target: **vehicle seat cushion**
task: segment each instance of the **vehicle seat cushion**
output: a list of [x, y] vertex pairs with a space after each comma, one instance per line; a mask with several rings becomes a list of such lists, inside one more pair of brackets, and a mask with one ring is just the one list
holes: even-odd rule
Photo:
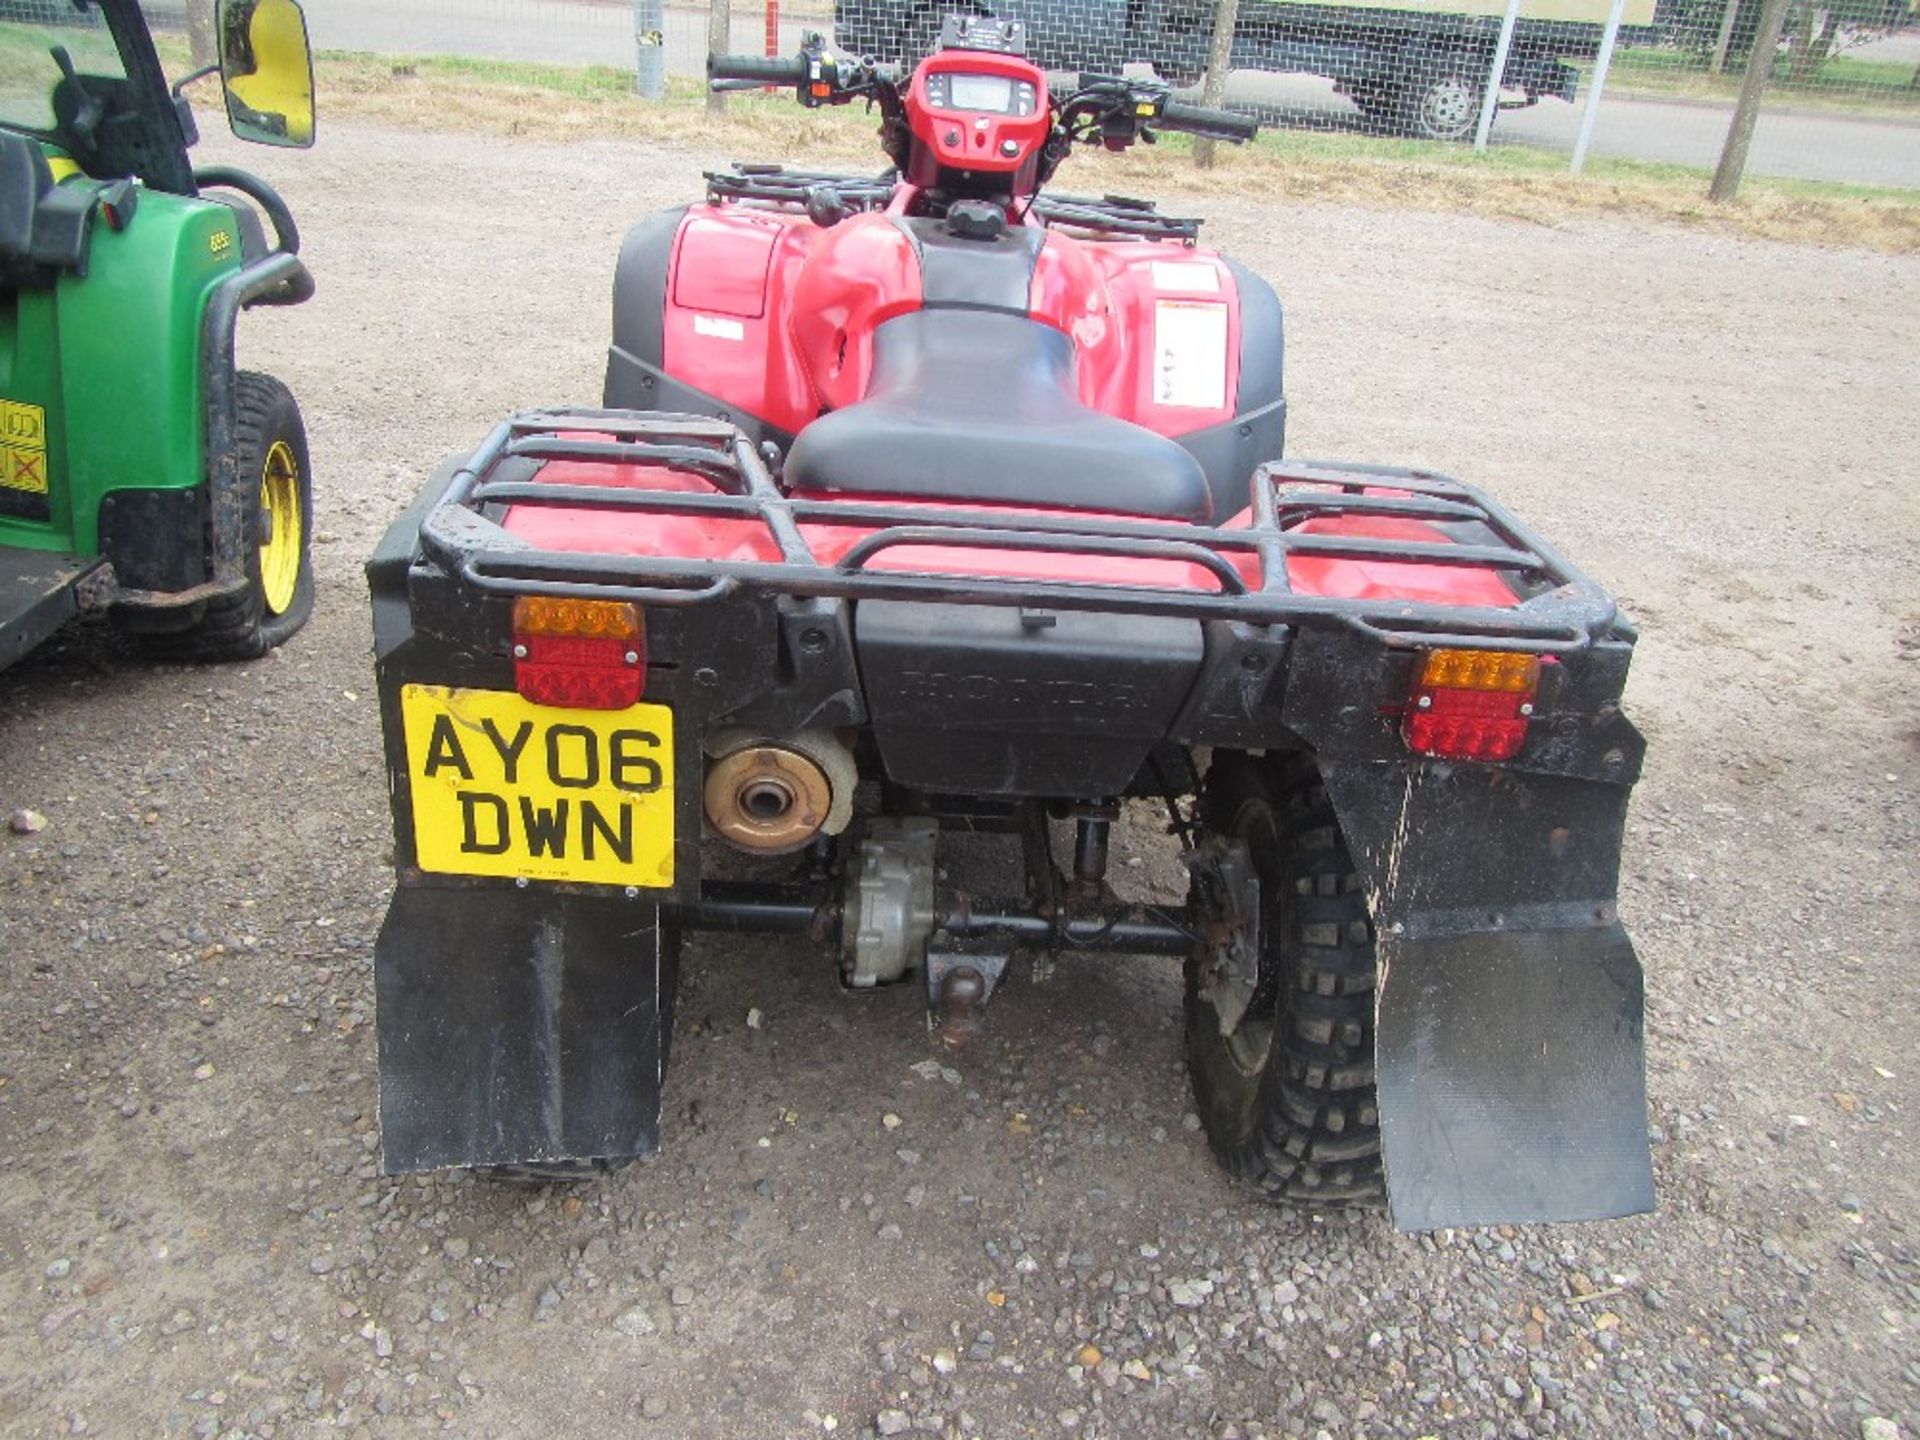
[[1076, 395], [1072, 341], [1063, 332], [1026, 317], [993, 311], [941, 308], [900, 315], [876, 330], [874, 371], [865, 399], [815, 420], [798, 435], [786, 458], [782, 477], [792, 489], [834, 493], [909, 496], [999, 504], [1036, 505], [1201, 522], [1213, 517], [1212, 499], [1204, 470], [1191, 454], [1169, 438], [1083, 406]]

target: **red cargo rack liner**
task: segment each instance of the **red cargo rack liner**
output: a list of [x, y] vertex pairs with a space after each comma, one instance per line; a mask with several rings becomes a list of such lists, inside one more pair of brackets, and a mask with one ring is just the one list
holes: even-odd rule
[[[666, 606], [700, 605], [745, 593], [861, 599], [894, 599], [1162, 615], [1295, 627], [1350, 626], [1395, 647], [1458, 645], [1563, 655], [1612, 634], [1633, 634], [1610, 597], [1482, 490], [1431, 472], [1339, 462], [1274, 462], [1257, 470], [1244, 528], [999, 508], [933, 508], [921, 503], [793, 496], [781, 491], [766, 459], [736, 427], [705, 417], [580, 408], [529, 412], [501, 424], [457, 472], [421, 524], [422, 549], [449, 574], [489, 593], [575, 595]], [[500, 525], [504, 508], [527, 506], [751, 523], [765, 534], [768, 559], [612, 553], [537, 548]], [[903, 548], [1124, 558], [1192, 567], [1214, 582], [1210, 589], [876, 567], [876, 558]], [[1504, 577], [1514, 596], [1507, 605], [1457, 605], [1407, 599], [1301, 593], [1289, 583], [1290, 566], [1309, 561], [1468, 568]], [[547, 481], [538, 469], [556, 460], [650, 467], [701, 479], [701, 490]], [[1460, 539], [1426, 540], [1328, 532], [1325, 524], [1345, 518], [1445, 526]], [[870, 532], [830, 559], [820, 555], [802, 530], [816, 527], [863, 528]]]

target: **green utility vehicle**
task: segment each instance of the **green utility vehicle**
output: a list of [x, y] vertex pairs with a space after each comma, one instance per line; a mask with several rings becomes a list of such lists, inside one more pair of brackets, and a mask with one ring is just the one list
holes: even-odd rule
[[199, 135], [182, 87], [218, 70], [231, 126], [240, 138], [278, 146], [310, 146], [314, 127], [313, 82], [305, 18], [296, 0], [222, 0], [217, 13], [219, 61], [169, 87], [138, 0], [36, 0], [0, 18], [0, 668], [8, 666], [78, 613], [99, 611], [172, 657], [211, 660], [256, 658], [297, 631], [312, 609], [310, 468], [302, 419], [291, 393], [275, 378], [235, 370], [235, 327], [243, 307], [302, 303], [314, 291], [289, 207], [265, 180], [237, 168], [194, 168], [187, 153]]

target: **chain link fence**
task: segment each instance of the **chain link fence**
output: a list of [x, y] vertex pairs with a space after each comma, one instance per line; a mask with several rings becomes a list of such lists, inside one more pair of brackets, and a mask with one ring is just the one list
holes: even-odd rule
[[[1759, 26], [1761, 0], [1519, 0], [1509, 26], [1505, 0], [1357, 0], [1341, 5], [1284, 0], [1239, 0], [1223, 97], [1277, 127], [1342, 136], [1525, 147], [1574, 155], [1586, 124], [1591, 154], [1710, 170], [1719, 157]], [[1791, 0], [1748, 163], [1749, 172], [1786, 178], [1920, 189], [1920, 16], [1912, 0], [1831, 0], [1835, 10]], [[1199, 84], [1206, 74], [1217, 5], [1211, 0], [1008, 0], [1004, 7], [1029, 21], [1032, 47], [1043, 65], [1065, 69], [1147, 65], [1177, 85]], [[933, 14], [910, 0], [839, 0], [837, 37], [850, 48], [911, 57], [923, 48]], [[1600, 65], [1610, 21], [1615, 39], [1602, 88]], [[1489, 87], [1505, 33], [1500, 85]]]
[[[1227, 104], [1329, 146], [1424, 143], [1528, 151], [1571, 158], [1583, 147], [1592, 155], [1711, 171], [1722, 152], [1742, 79], [1753, 58], [1765, 0], [1430, 0], [1352, 0], [1342, 4], [1239, 0], [1221, 96]], [[1920, 191], [1920, 0], [1784, 0], [1786, 12], [1746, 166], [1748, 174]], [[637, 69], [645, 43], [657, 43], [667, 76], [698, 77], [709, 46], [707, 5], [625, 0], [305, 0], [315, 45], [323, 50], [448, 55]], [[1042, 64], [1059, 71], [1150, 69], [1179, 87], [1206, 85], [1218, 0], [952, 0], [972, 10], [1016, 15], [1028, 23], [1031, 49]], [[793, 54], [805, 30], [825, 30], [842, 48], [906, 62], [925, 52], [947, 7], [922, 0], [731, 0], [728, 31], [735, 52]], [[156, 19], [178, 21], [187, 0], [151, 0]], [[1610, 20], [1617, 32], [1603, 79], [1600, 67]], [[1505, 37], [1500, 86], [1488, 86]]]

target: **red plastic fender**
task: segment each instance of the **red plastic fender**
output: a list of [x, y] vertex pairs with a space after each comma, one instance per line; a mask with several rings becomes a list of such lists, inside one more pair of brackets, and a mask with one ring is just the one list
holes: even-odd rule
[[921, 273], [911, 240], [885, 215], [867, 214], [852, 217], [819, 234], [796, 278], [790, 303], [792, 338], [816, 400], [816, 410], [842, 408], [864, 397], [873, 368], [873, 330], [895, 316], [920, 308], [923, 296]]
[[818, 415], [818, 405], [794, 351], [785, 321], [792, 308], [789, 290], [816, 230], [805, 217], [743, 207], [709, 205], [690, 208], [677, 236], [663, 313], [664, 368], [675, 378], [788, 432], [796, 431]]

